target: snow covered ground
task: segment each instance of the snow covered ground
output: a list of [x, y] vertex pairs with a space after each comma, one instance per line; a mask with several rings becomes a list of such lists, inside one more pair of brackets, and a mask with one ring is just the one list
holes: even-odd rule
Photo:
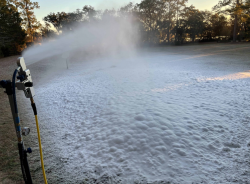
[[[211, 44], [198, 46], [156, 48], [116, 57], [98, 58], [85, 62], [71, 62], [69, 70], [64, 69], [54, 77], [46, 82], [38, 82], [35, 87], [36, 95], [35, 99], [38, 107], [44, 153], [46, 167], [49, 183], [119, 183], [173, 183], [187, 184], [192, 183], [250, 183], [250, 133], [250, 98], [249, 94], [250, 80], [250, 44]], [[42, 65], [42, 63], [35, 63], [30, 66], [31, 70]], [[40, 78], [33, 71], [34, 78]]]

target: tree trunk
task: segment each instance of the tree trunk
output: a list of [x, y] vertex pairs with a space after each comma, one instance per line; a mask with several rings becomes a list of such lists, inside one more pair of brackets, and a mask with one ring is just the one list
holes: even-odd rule
[[167, 37], [167, 38], [169, 44], [170, 36], [170, 34], [169, 36], [170, 32], [170, 26], [169, 28], [170, 24], [169, 24], [168, 28]]
[[179, 0], [177, 0], [177, 24], [176, 27], [177, 27], [176, 31], [175, 41], [176, 43], [178, 37], [178, 43], [179, 41], [178, 32], [177, 34], [179, 25], [179, 20], [178, 19], [179, 19], [178, 15], [179, 11], [178, 12], [179, 8], [178, 10]]
[[237, 21], [238, 23], [237, 19], [237, 15], [235, 15], [234, 26], [233, 40], [233, 42], [236, 42], [237, 36]]
[[[234, 23], [234, 29], [233, 38], [233, 42], [236, 42], [237, 36], [237, 30], [238, 18], [236, 13]], [[237, 7], [239, 4], [239, 0], [237, 0]]]
[[27, 1], [25, 1], [25, 6], [26, 4], [25, 10], [26, 8], [26, 14], [28, 23], [28, 27], [31, 40], [31, 42], [33, 42], [33, 38], [31, 25], [30, 18], [28, 14], [28, 8], [29, 10]]
[[169, 7], [168, 8], [169, 12], [169, 16], [168, 29], [167, 36], [168, 42], [169, 44], [170, 38], [170, 15], [171, 17], [170, 12], [170, 1], [169, 3]]

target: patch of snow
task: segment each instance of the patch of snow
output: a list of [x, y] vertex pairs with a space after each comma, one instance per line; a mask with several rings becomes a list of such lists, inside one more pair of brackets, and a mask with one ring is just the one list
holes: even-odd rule
[[[48, 136], [51, 144], [55, 146], [54, 154], [61, 158], [66, 158], [68, 162], [56, 167], [57, 175], [65, 179], [70, 177], [75, 183], [83, 181], [89, 172], [92, 177], [101, 178], [109, 176], [119, 178], [126, 183], [133, 181], [155, 182], [160, 181], [175, 183], [229, 183], [236, 180], [240, 183], [250, 182], [238, 169], [237, 165], [249, 159], [249, 131], [245, 129], [249, 127], [249, 92], [250, 82], [245, 73], [243, 78], [223, 77], [223, 81], [219, 76], [227, 76], [240, 71], [245, 71], [244, 66], [223, 68], [227, 66], [227, 60], [222, 57], [215, 59], [213, 55], [204, 57], [191, 57], [187, 55], [179, 55], [160, 53], [144, 53], [138, 56], [129, 57], [118, 60], [110, 58], [74, 66], [54, 80], [36, 88], [37, 99], [42, 116], [41, 122], [44, 129], [52, 130], [58, 134]], [[245, 164], [240, 164], [242, 170], [249, 167]], [[56, 158], [52, 157], [50, 163], [55, 163]], [[44, 142], [45, 149], [50, 145]], [[46, 165], [50, 165], [46, 159], [45, 160]]]

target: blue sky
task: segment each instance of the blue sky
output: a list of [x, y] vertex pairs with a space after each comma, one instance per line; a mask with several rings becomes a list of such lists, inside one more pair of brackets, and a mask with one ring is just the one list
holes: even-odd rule
[[[119, 7], [128, 3], [132, 1], [132, 2], [137, 3], [141, 2], [141, 0], [69, 0], [33, 0], [39, 2], [40, 8], [41, 9], [35, 10], [35, 14], [39, 22], [43, 20], [41, 19], [51, 12], [59, 12], [63, 11], [68, 12], [76, 10], [77, 8], [81, 8], [85, 5], [89, 5], [93, 6], [97, 9], [115, 8], [119, 8]], [[214, 5], [218, 3], [219, 0], [189, 0], [188, 6], [192, 4], [197, 8], [201, 10], [206, 10], [204, 9], [210, 10]]]

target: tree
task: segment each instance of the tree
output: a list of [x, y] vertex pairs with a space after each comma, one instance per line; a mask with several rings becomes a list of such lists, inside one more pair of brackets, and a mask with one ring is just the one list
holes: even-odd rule
[[25, 37], [26, 35], [24, 30], [22, 29], [21, 24], [22, 19], [21, 18], [15, 6], [9, 2], [5, 0], [1, 0], [0, 3], [0, 45], [4, 46], [4, 48], [8, 48], [8, 49], [12, 50], [13, 54], [14, 54], [21, 51], [22, 47], [25, 42]]
[[50, 30], [51, 26], [48, 22], [45, 22], [45, 25], [40, 28], [40, 31], [42, 35], [43, 40], [45, 38], [46, 39], [54, 37], [56, 34], [51, 28]]
[[136, 9], [133, 3], [132, 2], [128, 3], [128, 4], [124, 6], [119, 9], [118, 13], [120, 17], [126, 17], [124, 18], [129, 17], [131, 18], [133, 15], [135, 18], [136, 14]]
[[186, 23], [186, 31], [190, 36], [193, 43], [195, 40], [196, 36], [201, 36], [201, 35], [203, 32], [205, 26], [203, 14], [197, 9], [196, 10], [194, 6], [190, 6], [185, 9]]
[[50, 23], [56, 28], [58, 32], [62, 30], [63, 30], [64, 27], [62, 27], [66, 24], [64, 23], [67, 22], [68, 16], [68, 14], [64, 12], [60, 12], [56, 13], [51, 13], [42, 19], [46, 22]]
[[37, 20], [34, 14], [34, 9], [39, 9], [40, 7], [38, 3], [39, 2], [33, 2], [30, 0], [22, 0], [18, 1], [16, 0], [12, 0], [16, 5], [22, 12], [21, 12], [23, 20], [23, 23], [27, 31], [28, 40], [26, 41], [31, 42], [33, 42], [33, 36], [36, 31], [37, 30], [39, 29], [41, 25]]
[[170, 41], [170, 34], [171, 30], [174, 28], [175, 22], [174, 24], [174, 19], [176, 14], [175, 7], [175, 0], [166, 0], [167, 6], [168, 11], [167, 12], [166, 19], [167, 35], [168, 44]]
[[145, 29], [144, 24], [140, 19], [138, 9], [138, 5], [131, 2], [127, 4], [126, 5], [121, 7], [118, 11], [114, 11], [113, 9], [114, 12], [112, 16], [116, 19], [121, 20], [128, 19], [128, 21], [130, 21], [132, 25], [136, 26], [136, 28], [133, 33], [135, 38], [136, 38], [142, 42], [142, 43], [146, 41], [144, 40], [147, 40], [146, 32]]
[[228, 23], [227, 19], [224, 15], [220, 15], [216, 13], [217, 14], [212, 15], [210, 19], [210, 20], [212, 27], [212, 36], [214, 37], [229, 36], [227, 32], [228, 28]]
[[248, 17], [245, 22], [244, 24], [244, 28], [245, 36], [244, 34], [245, 39], [250, 40], [250, 17]]
[[107, 20], [114, 19], [116, 17], [117, 11], [114, 9], [108, 10], [110, 9], [105, 9], [102, 14], [101, 19], [103, 20]]
[[174, 4], [176, 12], [176, 26], [174, 30], [175, 30], [175, 42], [179, 44], [180, 42], [180, 38], [181, 40], [184, 32], [184, 27], [183, 22], [184, 24], [183, 18], [185, 18], [185, 17], [183, 13], [184, 13], [183, 11], [185, 10], [186, 4], [188, 1], [189, 0], [174, 0]]
[[224, 1], [219, 1], [219, 3], [215, 6], [212, 8], [218, 12], [226, 13], [234, 17], [234, 24], [233, 37], [233, 41], [236, 42], [238, 32], [237, 30], [238, 20], [238, 16], [239, 18], [242, 11], [241, 6], [242, 0], [241, 1], [241, 3], [240, 4], [240, 0], [222, 0]]
[[100, 12], [100, 11], [95, 10], [95, 8], [89, 5], [90, 6], [85, 5], [82, 10], [83, 11], [83, 15], [86, 17], [84, 18], [91, 22], [95, 20], [98, 16]]
[[144, 23], [145, 29], [147, 32], [147, 41], [151, 43], [155, 43], [159, 42], [160, 32], [159, 32], [162, 25], [163, 25], [164, 17], [166, 13], [166, 5], [165, 0], [143, 0], [141, 3], [137, 4], [138, 12], [139, 19]]
[[50, 23], [55, 27], [58, 32], [69, 31], [70, 31], [74, 30], [77, 26], [78, 25], [84, 21], [84, 19], [83, 17], [85, 13], [79, 9], [76, 10], [76, 11], [68, 13], [64, 12], [51, 13], [42, 19], [45, 21], [45, 22]]
[[240, 32], [240, 36], [246, 38], [244, 39], [249, 39], [250, 34], [249, 30], [250, 24], [249, 26], [250, 18], [250, 0], [246, 0], [243, 2], [241, 2], [241, 15], [239, 19], [238, 26], [241, 27]]

